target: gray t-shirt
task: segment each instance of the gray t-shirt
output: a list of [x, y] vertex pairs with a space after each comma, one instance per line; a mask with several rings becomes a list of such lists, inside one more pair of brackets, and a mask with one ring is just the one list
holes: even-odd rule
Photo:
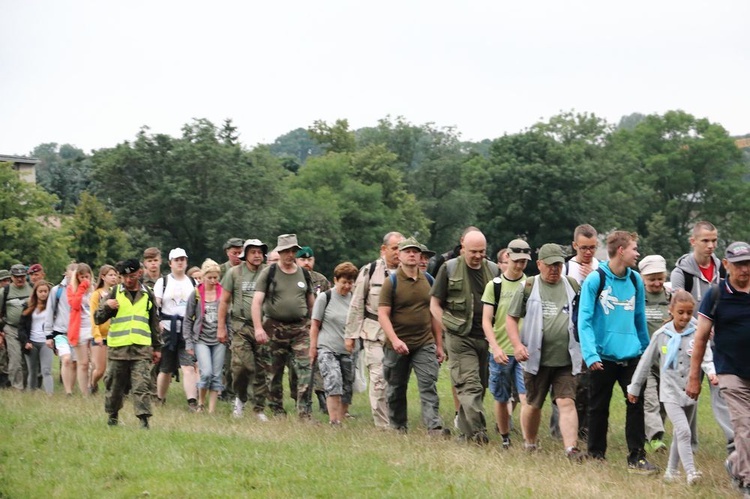
[[214, 345], [218, 344], [217, 334], [218, 316], [218, 309], [219, 301], [215, 300], [210, 302], [205, 302], [205, 307], [202, 322], [203, 320], [201, 331], [199, 337], [199, 342], [209, 345]]
[[327, 297], [325, 293], [320, 293], [317, 297], [313, 308], [312, 319], [321, 321], [320, 331], [318, 337], [318, 348], [328, 350], [338, 354], [344, 354], [348, 353], [345, 347], [344, 334], [349, 306], [352, 298], [352, 292], [343, 297], [334, 289], [331, 290], [331, 298], [330, 303], [327, 303]]

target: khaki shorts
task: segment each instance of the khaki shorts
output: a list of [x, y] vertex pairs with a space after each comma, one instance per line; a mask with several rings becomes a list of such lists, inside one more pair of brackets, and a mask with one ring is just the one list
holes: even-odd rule
[[526, 401], [530, 406], [538, 409], [542, 408], [548, 392], [552, 389], [552, 393], [553, 401], [559, 398], [575, 400], [577, 387], [577, 378], [573, 375], [571, 366], [555, 367], [548, 367], [540, 366], [538, 372], [534, 375], [524, 372], [524, 380], [526, 391]]

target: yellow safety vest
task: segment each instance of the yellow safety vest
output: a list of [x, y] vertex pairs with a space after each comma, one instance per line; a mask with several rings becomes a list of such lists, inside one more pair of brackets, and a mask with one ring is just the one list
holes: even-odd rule
[[150, 298], [148, 293], [144, 290], [141, 296], [134, 304], [126, 297], [120, 285], [115, 287], [115, 297], [119, 305], [117, 315], [111, 319], [107, 342], [108, 347], [120, 347], [134, 345], [151, 346], [151, 334], [149, 321]]

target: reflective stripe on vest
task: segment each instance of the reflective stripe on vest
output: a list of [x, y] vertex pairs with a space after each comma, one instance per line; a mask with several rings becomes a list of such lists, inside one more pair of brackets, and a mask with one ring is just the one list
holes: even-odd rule
[[109, 347], [119, 347], [133, 345], [151, 346], [151, 334], [149, 324], [149, 314], [148, 309], [149, 297], [147, 293], [143, 292], [141, 297], [134, 304], [127, 298], [119, 285], [115, 292], [115, 298], [118, 302], [119, 306], [117, 316], [111, 319], [107, 343]]

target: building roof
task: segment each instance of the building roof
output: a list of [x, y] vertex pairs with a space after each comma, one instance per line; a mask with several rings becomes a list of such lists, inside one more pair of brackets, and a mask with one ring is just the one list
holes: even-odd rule
[[0, 154], [0, 162], [24, 163], [27, 164], [36, 164], [41, 163], [39, 159], [28, 157], [22, 156], [8, 155]]

